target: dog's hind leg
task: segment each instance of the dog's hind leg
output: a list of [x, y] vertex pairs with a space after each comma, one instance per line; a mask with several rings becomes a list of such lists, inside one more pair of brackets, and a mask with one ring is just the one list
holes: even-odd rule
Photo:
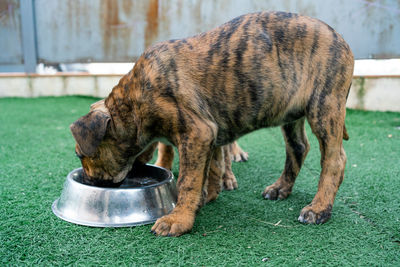
[[274, 200], [287, 198], [291, 192], [296, 178], [305, 159], [310, 147], [307, 138], [304, 125], [305, 117], [298, 120], [281, 126], [286, 145], [286, 158], [284, 170], [276, 182], [271, 185], [266, 187], [262, 195], [266, 199]]
[[332, 208], [336, 194], [343, 179], [346, 160], [346, 155], [343, 146], [343, 138], [346, 138], [344, 129], [345, 109], [345, 101], [338, 103], [338, 97], [334, 95], [330, 95], [326, 97], [323, 107], [319, 104], [312, 108], [307, 116], [310, 125], [313, 132], [316, 136], [319, 142], [321, 155], [321, 172], [318, 186], [318, 190], [314, 198], [310, 204], [302, 209], [298, 220], [305, 223], [314, 223], [318, 224], [326, 222], [330, 218]]
[[167, 145], [161, 142], [159, 142], [158, 145], [158, 153], [157, 160], [155, 164], [157, 166], [158, 166], [171, 170], [172, 168], [174, 156], [174, 150], [172, 146], [171, 145]]
[[224, 174], [225, 170], [224, 152], [223, 147], [217, 147], [214, 151], [210, 165], [210, 169], [209, 172], [208, 177], [204, 186], [203, 189], [207, 191], [207, 194], [205, 194], [205, 203], [216, 200], [218, 196], [222, 189], [222, 178]]
[[235, 176], [232, 171], [232, 163], [230, 154], [230, 150], [229, 146], [231, 145], [226, 145], [224, 146], [223, 147], [224, 154], [225, 170], [223, 176], [223, 186], [224, 190], [233, 190], [238, 188], [238, 184]]

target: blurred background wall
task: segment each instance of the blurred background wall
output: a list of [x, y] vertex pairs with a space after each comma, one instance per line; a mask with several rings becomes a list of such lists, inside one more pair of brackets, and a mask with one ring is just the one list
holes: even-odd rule
[[194, 0], [0, 0], [0, 97], [23, 97], [77, 95], [86, 95], [105, 97], [122, 76], [132, 68], [134, 62], [147, 47], [159, 41], [186, 37], [209, 30], [235, 17], [249, 12], [278, 10], [298, 13], [321, 19], [337, 30], [350, 45], [356, 58], [355, 75], [348, 101], [348, 107], [360, 109], [400, 111], [400, 0]]
[[47, 64], [101, 62], [133, 62], [150, 45], [158, 41], [189, 36], [211, 29], [239, 15], [250, 12], [274, 10], [288, 11], [319, 18], [337, 30], [350, 45], [357, 59], [372, 58], [400, 58], [400, 0], [394, 0], [258, 0], [70, 0], [0, 0], [0, 71], [20, 71], [35, 72], [35, 66], [39, 63]]

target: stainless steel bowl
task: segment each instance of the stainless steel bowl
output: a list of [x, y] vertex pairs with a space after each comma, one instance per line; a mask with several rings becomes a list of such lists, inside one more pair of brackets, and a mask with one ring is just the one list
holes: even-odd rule
[[124, 181], [118, 188], [107, 188], [88, 185], [82, 182], [82, 168], [75, 169], [68, 174], [63, 190], [59, 199], [55, 200], [52, 206], [52, 210], [54, 214], [63, 220], [77, 224], [96, 227], [122, 227], [140, 225], [152, 223], [164, 215], [170, 213], [175, 206], [177, 197], [177, 193], [175, 181], [171, 172], [163, 168], [148, 164], [140, 168], [134, 170]]

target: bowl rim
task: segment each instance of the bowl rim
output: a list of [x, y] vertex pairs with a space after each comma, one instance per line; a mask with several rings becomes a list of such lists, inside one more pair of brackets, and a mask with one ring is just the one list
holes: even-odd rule
[[147, 166], [157, 168], [162, 170], [168, 173], [168, 177], [165, 179], [159, 182], [149, 185], [147, 185], [139, 187], [127, 187], [123, 188], [117, 187], [103, 187], [81, 183], [77, 181], [72, 178], [73, 174], [83, 169], [83, 167], [76, 168], [69, 172], [67, 176], [67, 182], [75, 184], [84, 187], [91, 188], [93, 191], [93, 189], [106, 190], [115, 191], [124, 190], [122, 191], [131, 190], [140, 190], [153, 187], [157, 187], [172, 182], [174, 178], [173, 172], [165, 168], [151, 164], [144, 164]]

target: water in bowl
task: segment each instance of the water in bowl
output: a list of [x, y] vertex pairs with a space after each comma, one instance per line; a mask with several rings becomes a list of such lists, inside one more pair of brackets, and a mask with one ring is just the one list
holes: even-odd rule
[[[153, 185], [159, 183], [163, 181], [165, 177], [159, 177], [155, 178], [147, 176], [143, 176], [140, 172], [137, 172], [138, 176], [134, 175], [131, 171], [127, 176], [120, 184], [111, 186], [110, 187], [117, 188], [138, 188]], [[73, 177], [74, 180], [78, 182], [83, 184], [90, 185], [84, 181], [82, 170], [75, 175]], [[103, 186], [105, 187], [109, 187], [109, 186]]]

